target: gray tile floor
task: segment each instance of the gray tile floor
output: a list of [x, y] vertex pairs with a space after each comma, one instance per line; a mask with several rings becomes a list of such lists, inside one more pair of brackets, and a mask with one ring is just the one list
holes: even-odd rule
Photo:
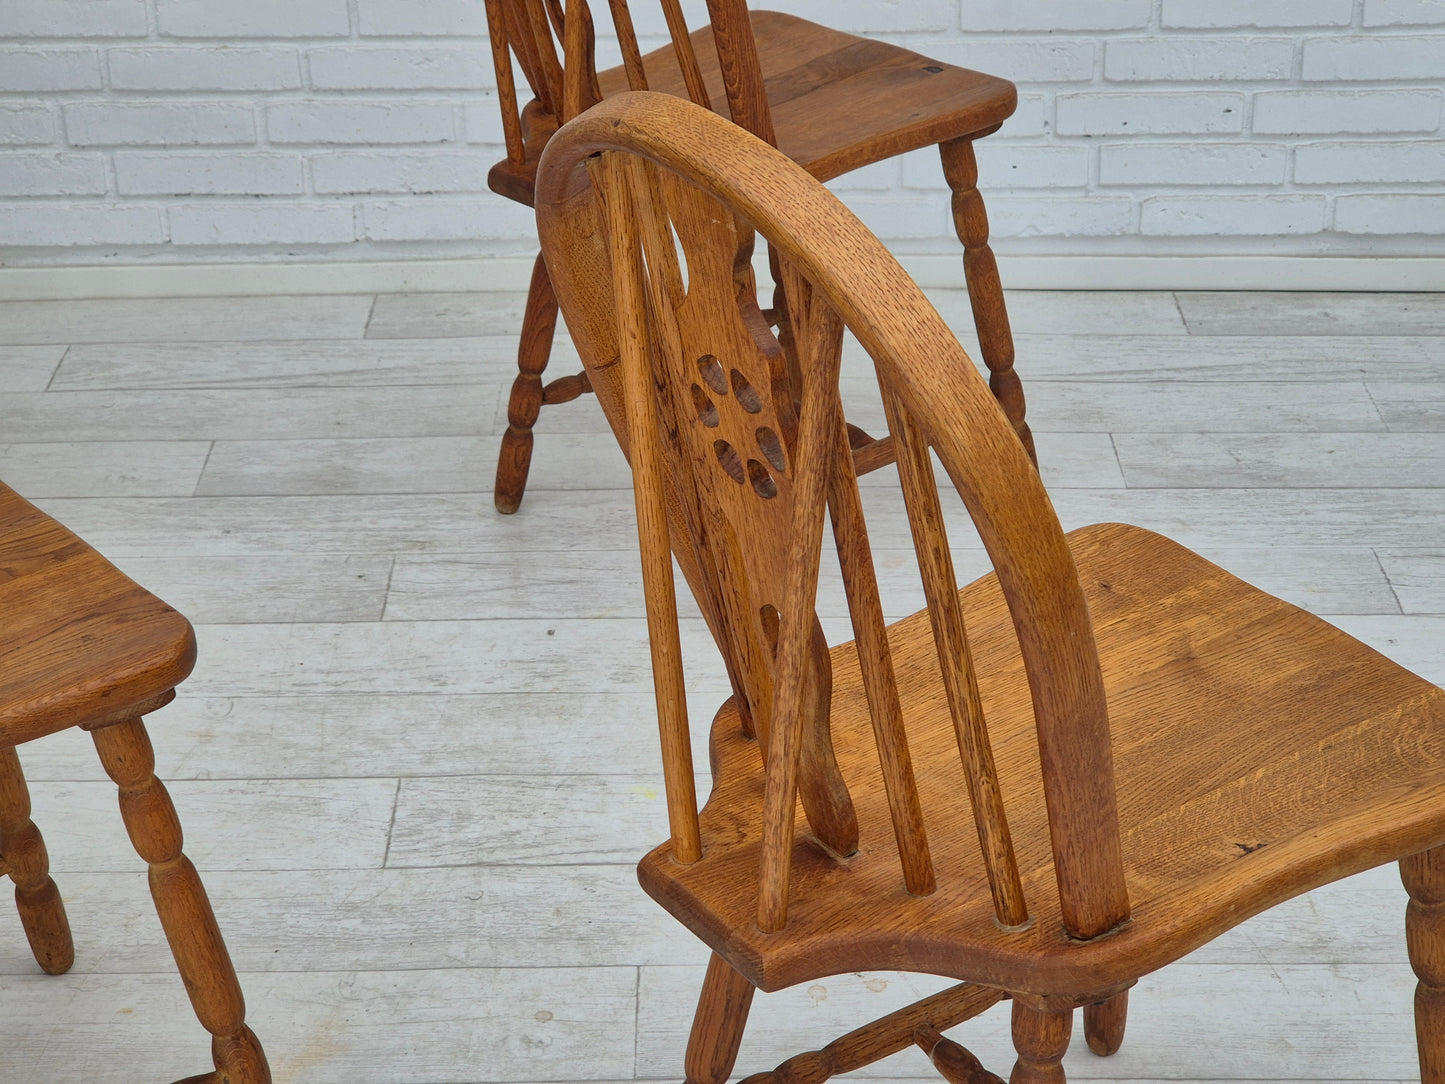
[[[176, 703], [152, 718], [160, 771], [171, 785], [279, 1081], [307, 1084], [676, 1080], [704, 953], [638, 890], [630, 864], [664, 833], [628, 478], [592, 401], [544, 413], [530, 494], [519, 516], [495, 515], [489, 491], [522, 297], [500, 294], [0, 303], [0, 476], [71, 525], [197, 622], [201, 662]], [[1445, 682], [1445, 295], [1034, 293], [1009, 301], [1045, 475], [1065, 526], [1118, 518], [1164, 531], [1263, 586], [1324, 615], [1435, 680]], [[1387, 868], [1327, 888], [1268, 914], [1139, 985], [1123, 1051], [1106, 1062], [1077, 1046], [1066, 1063], [1071, 1079], [1107, 1082], [1416, 1080], [1400, 885]], [[63, 979], [37, 975], [14, 917], [0, 907], [0, 1079], [30, 1082], [171, 1080], [208, 1066], [106, 784], [82, 735], [64, 734], [23, 749], [37, 812], [76, 931], [78, 963]], [[936, 986], [923, 976], [850, 975], [761, 999], [738, 1068], [753, 1073]], [[880, 474], [866, 492], [890, 612], [918, 605], [900, 507]], [[724, 686], [696, 619], [686, 621], [696, 719], [707, 719]], [[1010, 1064], [1005, 1011], [995, 1010], [960, 1033], [997, 1070]], [[846, 385], [853, 415], [877, 421], [862, 359], [851, 357]], [[929, 1079], [922, 1057], [908, 1052], [867, 1071], [873, 1080]], [[959, 291], [935, 291], [936, 304], [968, 336], [966, 299]], [[981, 549], [959, 523], [953, 536], [965, 571], [983, 569]], [[845, 626], [835, 589], [821, 605], [833, 635]]]

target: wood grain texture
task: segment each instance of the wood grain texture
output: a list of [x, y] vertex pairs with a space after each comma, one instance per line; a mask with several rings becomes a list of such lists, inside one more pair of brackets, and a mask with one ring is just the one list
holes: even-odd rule
[[1180, 310], [1192, 335], [1440, 335], [1445, 329], [1445, 304], [1438, 295], [1405, 293], [1395, 295], [1297, 292], [1287, 293], [1182, 292], [1178, 294]]
[[21, 301], [0, 301], [0, 321], [8, 344], [156, 342], [281, 339], [357, 338], [366, 325], [373, 298], [363, 295], [296, 297], [250, 297]]

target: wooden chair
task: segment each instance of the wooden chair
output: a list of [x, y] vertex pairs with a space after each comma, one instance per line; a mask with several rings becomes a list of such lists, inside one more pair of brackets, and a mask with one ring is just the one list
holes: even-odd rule
[[158, 915], [197, 1017], [211, 1035], [215, 1072], [189, 1078], [184, 1084], [268, 1084], [271, 1078], [261, 1045], [244, 1022], [244, 1003], [237, 978], [197, 871], [182, 851], [182, 829], [165, 787], [153, 774], [154, 758], [141, 717], [174, 699], [174, 687], [190, 673], [195, 660], [195, 640], [188, 620], [126, 577], [77, 536], [0, 483], [0, 771], [0, 862], [14, 881], [21, 920], [37, 962], [50, 975], [67, 971], [75, 958], [68, 921], [56, 884], [49, 874], [46, 847], [30, 816], [30, 800], [15, 746], [77, 725], [90, 732], [105, 770], [119, 786], [120, 813], [137, 852], [149, 864], [149, 880]]
[[[973, 141], [996, 130], [1016, 109], [1016, 89], [1009, 81], [938, 62], [885, 42], [848, 35], [775, 11], [747, 11], [746, 0], [708, 0], [710, 25], [689, 35], [678, 0], [661, 0], [673, 44], [642, 57], [626, 0], [608, 0], [625, 64], [599, 74], [594, 66], [592, 17], [585, 1], [541, 0], [486, 0], [508, 156], [489, 173], [490, 188], [508, 198], [532, 206], [538, 156], [556, 127], [599, 100], [628, 89], [665, 91], [717, 110], [778, 148], [822, 181], [875, 162], [937, 143], [952, 197], [955, 228], [964, 246], [964, 268], [983, 357], [993, 374], [991, 384], [1032, 454], [1022, 387], [1013, 369], [1014, 349], [982, 197], [978, 191]], [[498, 510], [513, 513], [523, 498], [533, 443], [533, 428], [542, 405], [567, 402], [590, 389], [585, 374], [566, 376], [543, 386], [558, 309], [541, 256], [533, 270], [520, 338], [517, 377], [511, 390], [493, 497]], [[870, 447], [866, 433], [853, 432], [863, 471], [890, 461], [889, 447]], [[535, 98], [518, 110], [512, 63], [514, 55]], [[769, 318], [781, 325], [779, 338], [789, 348], [785, 301], [780, 283]]]
[[[541, 160], [537, 191], [539, 230], [559, 301], [600, 400], [632, 464], [672, 838], [642, 859], [642, 887], [713, 950], [685, 1058], [689, 1083], [721, 1084], [733, 1066], [752, 994], [866, 969], [926, 971], [961, 984], [748, 1079], [755, 1084], [815, 1084], [917, 1043], [955, 1084], [998, 1081], [942, 1032], [1005, 998], [1012, 999], [1013, 1084], [1061, 1084], [1074, 1009], [1082, 1006], [1089, 1047], [1111, 1054], [1122, 1041], [1129, 986], [1254, 914], [1316, 886], [1397, 858], [1411, 899], [1405, 922], [1413, 967], [1422, 1080], [1445, 1084], [1445, 693], [1321, 620], [1250, 586], [1170, 540], [1134, 526], [1102, 523], [1064, 534], [1022, 445], [949, 329], [881, 246], [813, 177], [744, 131], [672, 96], [633, 94], [607, 101], [555, 134]], [[854, 332], [877, 366], [928, 608], [885, 629], [837, 388], [841, 327]], [[671, 570], [673, 553], [711, 617], [738, 693], [719, 710], [712, 729], [713, 792], [697, 812]], [[753, 227], [779, 252], [795, 333], [801, 383], [787, 381], [780, 348], [733, 269]], [[987, 548], [996, 571], [958, 590], [929, 450], [937, 454]], [[826, 648], [813, 613], [825, 514], [831, 519], [856, 641]]]

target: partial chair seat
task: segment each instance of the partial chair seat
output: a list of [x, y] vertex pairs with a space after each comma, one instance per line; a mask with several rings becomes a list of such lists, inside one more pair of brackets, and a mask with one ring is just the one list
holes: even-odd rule
[[939, 887], [932, 896], [909, 899], [902, 882], [854, 645], [834, 648], [833, 732], [840, 766], [854, 796], [862, 835], [859, 853], [844, 860], [828, 854], [799, 821], [787, 926], [765, 935], [755, 926], [763, 779], [756, 743], [745, 738], [731, 701], [721, 710], [712, 730], [715, 793], [702, 814], [704, 858], [689, 867], [672, 862], [668, 844], [649, 853], [638, 870], [644, 889], [759, 988], [771, 991], [827, 975], [880, 966], [949, 975], [1021, 992], [1083, 996], [1173, 961], [1250, 916], [1303, 891], [1440, 843], [1440, 810], [1445, 807], [1445, 693], [1325, 622], [1238, 579], [1178, 544], [1137, 527], [1103, 523], [1068, 534], [1092, 615], [1109, 704], [1121, 834], [1133, 918], [1122, 928], [1083, 944], [1067, 938], [1058, 907], [1030, 700], [1019, 651], [999, 583], [992, 573], [962, 590], [969, 636], [1032, 923], [1024, 932], [1003, 931], [995, 922], [926, 611], [890, 627], [890, 638]]
[[126, 714], [148, 712], [191, 672], [197, 654], [193, 630], [185, 617], [125, 576], [91, 546], [0, 483], [0, 745], [12, 746], [74, 726], [90, 726]]
[[[999, 127], [1017, 108], [1016, 88], [1009, 81], [969, 69], [945, 64], [892, 44], [844, 33], [779, 12], [755, 11], [750, 14], [779, 150], [822, 181], [869, 163], [956, 138], [981, 136]], [[711, 26], [691, 34], [713, 111], [727, 117], [728, 106]], [[518, 165], [504, 160], [493, 167], [488, 181], [495, 192], [532, 206], [536, 159]], [[670, 44], [643, 56], [650, 89], [686, 98], [688, 92]], [[598, 73], [598, 85], [604, 98], [629, 90], [624, 70], [619, 67]], [[917, 92], [926, 82], [927, 96]]]

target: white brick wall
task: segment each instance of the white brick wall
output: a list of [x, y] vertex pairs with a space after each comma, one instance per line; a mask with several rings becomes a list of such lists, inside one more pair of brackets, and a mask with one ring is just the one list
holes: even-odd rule
[[[11, 267], [105, 262], [414, 258], [529, 254], [535, 245], [528, 212], [486, 192], [486, 171], [503, 151], [481, 0], [0, 0], [0, 262]], [[1003, 130], [979, 145], [980, 171], [1000, 252], [1073, 254], [1440, 254], [1445, 245], [1445, 0], [766, 0], [768, 5], [1019, 82], [1020, 108]], [[923, 152], [840, 179], [837, 189], [900, 253], [956, 252], [937, 155]], [[685, 0], [691, 19], [698, 20], [702, 0]], [[640, 15], [652, 0], [632, 0]]]

